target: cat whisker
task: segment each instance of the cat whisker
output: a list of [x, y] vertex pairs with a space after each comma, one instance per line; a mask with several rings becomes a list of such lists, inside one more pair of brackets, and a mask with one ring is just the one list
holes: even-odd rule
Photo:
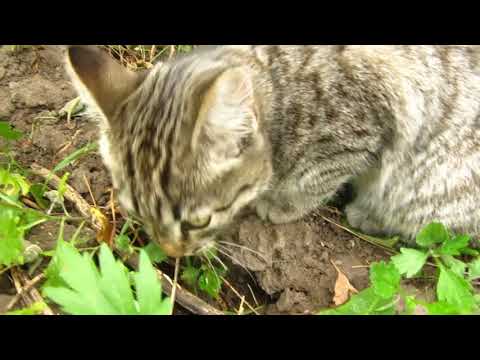
[[228, 270], [228, 268], [220, 258], [216, 255], [209, 249], [207, 250], [206, 250], [225, 270]]
[[234, 264], [239, 266], [246, 271], [253, 281], [256, 283], [256, 279], [255, 278], [252, 274], [242, 262], [236, 258], [231, 254], [230, 254], [226, 251], [231, 251], [230, 249], [223, 247], [223, 249], [222, 249], [220, 244], [217, 244], [217, 248], [216, 246], [217, 251], [233, 261]]
[[212, 270], [217, 278], [220, 279], [220, 277], [216, 271], [216, 270], [209, 258], [204, 254], [202, 254], [202, 256], [207, 262], [209, 266]]
[[265, 256], [261, 253], [245, 246], [225, 241], [219, 241], [220, 244], [223, 244], [224, 247], [228, 246], [235, 247], [245, 250], [254, 254], [261, 258], [263, 261], [267, 262], [267, 260]]

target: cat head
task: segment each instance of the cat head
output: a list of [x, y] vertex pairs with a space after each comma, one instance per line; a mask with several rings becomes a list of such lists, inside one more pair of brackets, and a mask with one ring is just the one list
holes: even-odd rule
[[251, 71], [248, 67], [229, 65], [207, 53], [195, 54], [163, 64], [158, 64], [149, 71], [133, 72], [123, 67], [100, 48], [91, 46], [72, 46], [67, 49], [67, 70], [78, 92], [98, 118], [101, 131], [100, 148], [104, 161], [110, 172], [121, 205], [144, 224], [151, 237], [170, 256], [179, 257], [192, 254], [214, 244], [216, 235], [231, 224], [235, 215], [267, 188], [271, 175], [270, 155], [263, 137]]

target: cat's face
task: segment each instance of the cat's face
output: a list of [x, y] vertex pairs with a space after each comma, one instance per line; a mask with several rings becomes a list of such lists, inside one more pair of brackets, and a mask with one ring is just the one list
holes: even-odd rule
[[260, 129], [252, 82], [247, 69], [239, 68], [229, 69], [223, 64], [206, 59], [186, 58], [170, 64], [158, 65], [148, 73], [133, 73], [123, 68], [107, 55], [95, 47], [74, 47], [68, 49], [68, 70], [80, 94], [100, 115], [101, 138], [100, 147], [105, 164], [109, 169], [121, 205], [144, 224], [151, 237], [168, 255], [176, 257], [191, 255], [213, 244], [218, 233], [229, 226], [238, 212], [267, 188], [271, 174], [270, 160]]

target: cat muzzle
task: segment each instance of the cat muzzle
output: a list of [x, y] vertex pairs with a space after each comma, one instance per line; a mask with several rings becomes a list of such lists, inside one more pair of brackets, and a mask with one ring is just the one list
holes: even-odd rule
[[175, 258], [179, 258], [185, 256], [185, 247], [181, 244], [170, 243], [160, 244], [161, 249], [164, 251], [167, 256]]

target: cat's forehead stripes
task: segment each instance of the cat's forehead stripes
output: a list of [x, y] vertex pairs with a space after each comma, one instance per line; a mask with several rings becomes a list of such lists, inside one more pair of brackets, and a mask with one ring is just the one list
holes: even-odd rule
[[180, 188], [184, 189], [190, 187], [183, 182], [191, 183], [191, 179], [182, 179], [182, 172], [176, 171], [175, 184], [172, 184], [172, 168], [179, 152], [185, 153], [178, 141], [181, 127], [195, 120], [195, 112], [187, 98], [193, 91], [192, 87], [195, 83], [195, 76], [197, 72], [201, 74], [202, 66], [196, 61], [189, 61], [184, 59], [171, 66], [158, 66], [148, 77], [137, 93], [136, 98], [127, 105], [131, 107], [127, 112], [122, 120], [125, 126], [120, 128], [124, 133], [120, 136], [125, 142], [125, 160], [135, 211], [139, 211], [142, 216], [150, 216], [155, 213], [159, 218], [172, 220], [178, 212], [173, 210], [180, 207], [181, 197], [181, 191], [171, 191]]

